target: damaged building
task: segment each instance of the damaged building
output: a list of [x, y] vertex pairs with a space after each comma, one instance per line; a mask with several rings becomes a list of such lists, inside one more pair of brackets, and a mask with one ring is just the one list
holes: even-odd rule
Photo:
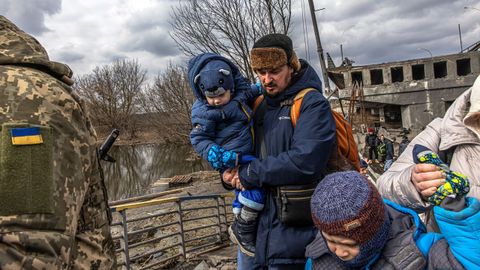
[[[328, 77], [337, 85], [339, 100], [342, 104], [349, 104], [348, 116], [356, 119], [354, 123], [361, 123], [370, 126], [383, 126], [393, 128], [423, 129], [428, 123], [436, 117], [441, 117], [456, 98], [464, 91], [472, 86], [476, 78], [480, 73], [480, 42], [473, 45], [462, 53], [387, 63], [358, 66], [353, 66], [350, 60], [345, 59], [340, 67], [336, 67], [328, 54]], [[361, 114], [361, 119], [357, 116]]]

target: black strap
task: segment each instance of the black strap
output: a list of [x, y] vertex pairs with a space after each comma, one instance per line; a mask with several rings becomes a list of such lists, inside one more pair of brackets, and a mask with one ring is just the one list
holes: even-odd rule
[[256, 139], [254, 143], [255, 148], [255, 152], [259, 154], [259, 159], [263, 159], [267, 157], [266, 145], [265, 141], [264, 122], [264, 117], [266, 113], [267, 107], [267, 105], [265, 99], [259, 104], [259, 105], [256, 110], [254, 117], [254, 128]]

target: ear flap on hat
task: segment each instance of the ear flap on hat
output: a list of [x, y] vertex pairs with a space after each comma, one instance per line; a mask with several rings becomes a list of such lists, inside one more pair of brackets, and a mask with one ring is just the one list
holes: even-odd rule
[[301, 64], [295, 52], [296, 51], [292, 51], [292, 55], [290, 61], [290, 65], [294, 70], [295, 71], [299, 71], [301, 68]]
[[226, 76], [230, 75], [230, 71], [225, 69], [219, 69], [219, 72]]
[[200, 74], [197, 74], [194, 78], [194, 84], [197, 84], [200, 79], [201, 75], [200, 77]]

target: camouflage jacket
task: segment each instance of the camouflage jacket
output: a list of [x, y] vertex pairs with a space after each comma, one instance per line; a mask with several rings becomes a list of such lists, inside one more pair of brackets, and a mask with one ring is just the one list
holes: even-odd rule
[[95, 145], [96, 136], [80, 100], [70, 87], [73, 83], [71, 69], [66, 65], [50, 61], [46, 52], [37, 40], [19, 29], [4, 17], [0, 15], [0, 217], [0, 269], [112, 269], [115, 262], [112, 240], [109, 229], [110, 217], [105, 186], [99, 169]]

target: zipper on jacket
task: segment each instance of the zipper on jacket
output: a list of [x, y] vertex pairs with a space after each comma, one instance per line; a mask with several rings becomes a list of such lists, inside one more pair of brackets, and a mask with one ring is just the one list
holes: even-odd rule
[[226, 118], [226, 117], [223, 107], [219, 110], [221, 111], [222, 119], [223, 120], [227, 119]]
[[[266, 238], [266, 247], [265, 258], [264, 265], [268, 265], [269, 249], [269, 237], [271, 230], [271, 223], [272, 223], [271, 219], [271, 215], [267, 215], [268, 217], [268, 230]], [[269, 191], [266, 195], [269, 202], [270, 202], [271, 193]], [[270, 208], [270, 204], [267, 206]], [[270, 209], [266, 209], [269, 210], [271, 210]], [[267, 212], [268, 214], [268, 211]]]
[[280, 197], [281, 195], [282, 207], [282, 211], [286, 212], [287, 210], [288, 199], [285, 193], [281, 193]]
[[287, 192], [290, 193], [297, 193], [308, 192], [316, 190], [314, 189], [316, 188], [312, 188], [310, 189], [303, 189], [299, 190], [283, 189], [284, 193], [283, 194]]
[[[286, 198], [287, 203], [288, 201], [289, 200], [303, 200], [311, 198], [311, 196], [305, 196], [303, 197], [294, 197]], [[283, 199], [282, 200], [283, 202]]]

